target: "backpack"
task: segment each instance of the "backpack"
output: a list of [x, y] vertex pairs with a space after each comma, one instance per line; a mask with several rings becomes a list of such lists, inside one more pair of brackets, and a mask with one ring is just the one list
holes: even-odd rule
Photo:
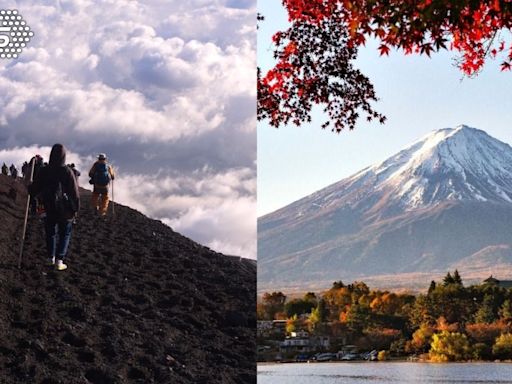
[[72, 218], [74, 214], [77, 210], [76, 203], [64, 192], [62, 184], [59, 180], [58, 182], [52, 184], [43, 190], [42, 195], [43, 203], [47, 212], [54, 213], [58, 218], [63, 219], [67, 219]]
[[93, 178], [94, 183], [100, 186], [106, 186], [109, 184], [110, 180], [110, 175], [108, 169], [108, 167], [106, 163], [97, 163], [95, 167], [95, 170]]

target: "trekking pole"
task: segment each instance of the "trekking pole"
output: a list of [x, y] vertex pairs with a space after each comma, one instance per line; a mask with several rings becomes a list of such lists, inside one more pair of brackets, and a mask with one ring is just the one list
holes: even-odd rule
[[114, 219], [115, 217], [115, 211], [114, 194], [114, 178], [112, 181], [112, 213]]
[[[23, 230], [20, 249], [18, 264], [18, 269], [22, 268], [21, 267], [21, 264], [24, 246], [24, 244], [26, 233], [26, 229], [28, 220], [28, 216], [31, 197], [27, 190], [27, 200], [25, 214], [24, 221]], [[31, 182], [32, 184], [34, 171], [35, 163], [35, 157], [32, 162], [32, 164], [30, 173], [29, 186]]]

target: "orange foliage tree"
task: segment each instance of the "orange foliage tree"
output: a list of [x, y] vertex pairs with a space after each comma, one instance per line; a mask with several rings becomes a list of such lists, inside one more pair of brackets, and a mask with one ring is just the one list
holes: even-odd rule
[[361, 113], [370, 121], [376, 119], [383, 124], [385, 117], [373, 109], [371, 103], [377, 100], [373, 85], [353, 64], [358, 49], [369, 38], [380, 40], [379, 51], [381, 55], [388, 55], [392, 47], [400, 49], [406, 54], [423, 54], [429, 56], [434, 52], [444, 49], [456, 51], [460, 56], [458, 66], [465, 75], [473, 75], [480, 71], [488, 57], [501, 57], [501, 70], [510, 70], [512, 66], [512, 46], [499, 32], [512, 30], [512, 0], [357, 0], [282, 0], [287, 10], [291, 26], [285, 31], [279, 31], [274, 36], [276, 65], [265, 74], [258, 73], [258, 119], [269, 119], [270, 124], [277, 127], [284, 124], [293, 123], [297, 125], [311, 120], [311, 109], [316, 104], [322, 105], [329, 118], [321, 128], [331, 127], [333, 131], [339, 132], [346, 127], [353, 129]]

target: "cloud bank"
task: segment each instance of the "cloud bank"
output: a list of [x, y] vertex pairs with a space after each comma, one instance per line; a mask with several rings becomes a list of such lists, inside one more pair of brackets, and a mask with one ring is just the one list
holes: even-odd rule
[[86, 173], [96, 153], [106, 152], [118, 171], [116, 199], [170, 225], [177, 231], [220, 252], [255, 258], [256, 225], [255, 42], [255, 1], [203, 0], [181, 1], [71, 0], [65, 1], [5, 1], [1, 8], [19, 10], [36, 35], [17, 60], [0, 60], [0, 160], [22, 162], [21, 156], [47, 151], [56, 142], [63, 142], [70, 151], [71, 159]]

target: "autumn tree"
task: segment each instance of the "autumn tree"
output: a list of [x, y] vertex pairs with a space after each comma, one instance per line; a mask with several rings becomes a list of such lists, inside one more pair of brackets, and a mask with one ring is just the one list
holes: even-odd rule
[[509, 326], [505, 323], [501, 321], [486, 324], [488, 323], [482, 323], [466, 324], [465, 330], [468, 336], [474, 341], [480, 343], [484, 343], [488, 345], [492, 345], [498, 336], [511, 330]]
[[317, 306], [311, 310], [311, 314], [309, 318], [308, 327], [311, 332], [321, 331], [325, 328], [324, 326], [327, 320], [328, 313], [327, 312], [325, 302], [323, 299], [320, 299]]
[[297, 125], [311, 121], [311, 112], [314, 105], [321, 105], [330, 119], [321, 126], [339, 132], [345, 128], [353, 129], [361, 113], [370, 121], [376, 119], [382, 123], [386, 118], [372, 108], [372, 102], [378, 100], [371, 81], [353, 65], [359, 48], [371, 37], [381, 42], [378, 48], [381, 55], [388, 55], [392, 47], [399, 49], [406, 54], [430, 55], [440, 50], [452, 50], [460, 54], [457, 65], [464, 74], [470, 76], [479, 72], [488, 57], [502, 57], [501, 70], [510, 70], [512, 60], [512, 46], [507, 47], [505, 40], [499, 34], [500, 30], [512, 30], [512, 2], [508, 0], [417, 0], [413, 1], [391, 0], [354, 1], [350, 0], [327, 0], [317, 1], [295, 0], [281, 0], [288, 13], [290, 26], [287, 30], [277, 32], [272, 39], [275, 45], [274, 56], [278, 63], [264, 75], [258, 71], [258, 119], [267, 119], [275, 127], [290, 123]]
[[274, 292], [270, 293], [266, 292], [263, 296], [259, 311], [262, 315], [264, 320], [273, 320], [276, 314], [284, 311], [284, 305], [286, 301], [286, 296], [281, 292]]
[[471, 356], [471, 352], [469, 342], [465, 334], [455, 332], [444, 331], [440, 333], [434, 334], [432, 338], [431, 348], [429, 352], [430, 359], [435, 362], [442, 362], [466, 360]]
[[444, 317], [448, 323], [454, 323], [459, 322], [464, 323], [472, 317], [473, 305], [473, 301], [467, 291], [463, 286], [451, 282], [447, 284], [438, 284], [435, 289], [431, 291], [428, 295], [419, 295], [410, 314], [410, 318], [413, 325], [418, 326], [424, 323], [433, 325], [440, 317]]
[[493, 353], [499, 358], [504, 359], [512, 359], [512, 333], [501, 334], [497, 339], [492, 349]]
[[308, 320], [308, 329], [310, 332], [314, 332], [317, 328], [318, 330], [318, 326], [321, 322], [321, 321], [319, 312], [318, 307], [312, 310]]
[[394, 293], [385, 292], [385, 293], [374, 298], [370, 305], [370, 307], [373, 311], [384, 314], [391, 315], [395, 314], [401, 307], [402, 301], [400, 297]]
[[446, 318], [444, 316], [440, 316], [437, 320], [435, 328], [439, 331], [443, 331], [454, 332], [459, 329], [459, 323], [457, 322], [451, 322], [453, 323], [448, 322]]
[[300, 329], [301, 323], [301, 322], [297, 315], [296, 314], [288, 319], [287, 318], [286, 326], [286, 330], [287, 334], [298, 331]]
[[435, 332], [435, 330], [433, 326], [424, 323], [414, 332], [412, 336], [412, 340], [407, 344], [407, 350], [412, 352], [421, 353], [427, 352], [430, 347], [432, 337]]
[[353, 129], [360, 114], [364, 112], [368, 120], [377, 119], [384, 123], [385, 117], [372, 109], [371, 102], [377, 100], [375, 90], [369, 79], [353, 66], [353, 62], [357, 56], [358, 46], [349, 43], [351, 38], [348, 30], [340, 27], [342, 21], [339, 16], [334, 16], [313, 22], [307, 19], [294, 19], [291, 27], [286, 31], [276, 33], [273, 38], [276, 49], [274, 55], [278, 62], [265, 76], [258, 75], [258, 119], [267, 119], [271, 125], [277, 127], [291, 123], [297, 125], [311, 121], [311, 111], [315, 104], [321, 105], [329, 118], [321, 127], [328, 127], [333, 123], [333, 130], [340, 131], [346, 126]]
[[337, 289], [333, 288], [324, 293], [323, 297], [322, 297], [327, 311], [332, 321], [339, 318], [340, 313], [344, 311], [348, 306], [352, 304], [352, 291], [346, 286]]
[[364, 305], [356, 304], [352, 304], [346, 313], [345, 321], [351, 328], [359, 331], [368, 326], [369, 324], [369, 320], [371, 315], [370, 308]]

